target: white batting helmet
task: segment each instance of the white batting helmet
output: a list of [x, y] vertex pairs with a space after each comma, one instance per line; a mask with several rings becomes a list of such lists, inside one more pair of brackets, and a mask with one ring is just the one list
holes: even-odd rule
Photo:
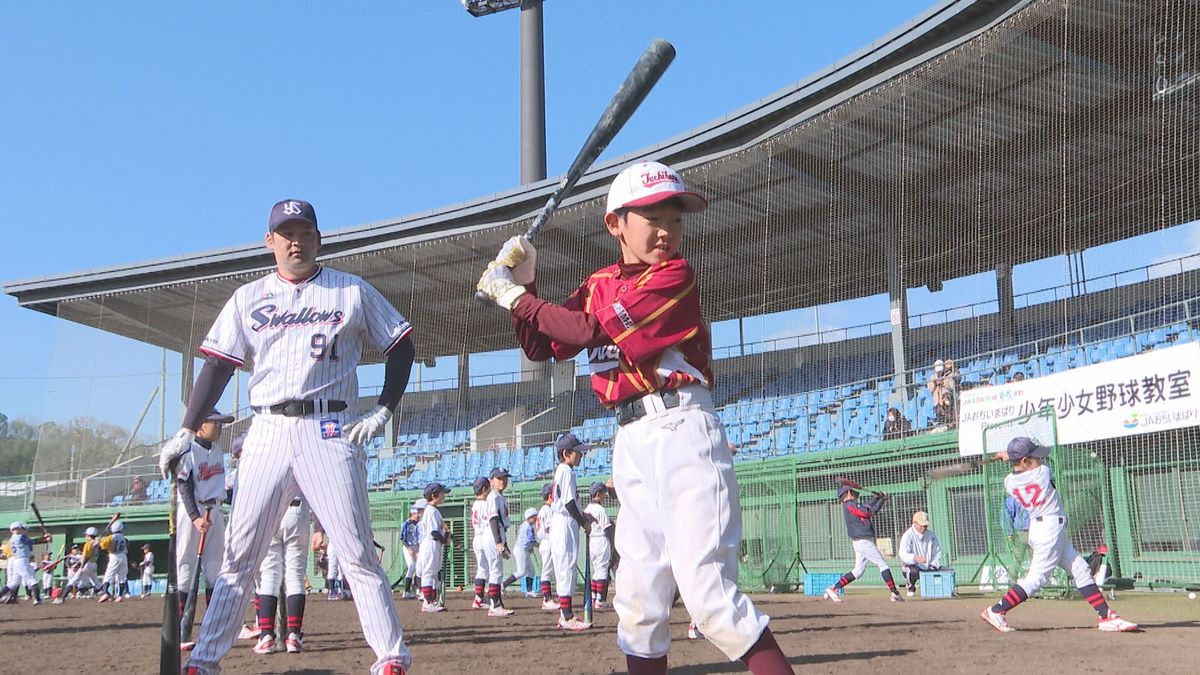
[[111, 525], [110, 528], [112, 532], [117, 533], [122, 532], [124, 528], [124, 523], [120, 520], [114, 520]]
[[98, 532], [95, 527], [88, 527], [85, 531], [85, 536], [97, 536]]
[[21, 521], [13, 521], [10, 526], [10, 531], [14, 531], [18, 529], [28, 529], [25, 523]]

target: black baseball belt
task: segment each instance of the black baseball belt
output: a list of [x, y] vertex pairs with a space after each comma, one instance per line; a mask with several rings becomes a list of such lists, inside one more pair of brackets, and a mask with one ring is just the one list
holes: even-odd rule
[[646, 400], [652, 398], [660, 400], [664, 408], [669, 409], [680, 406], [681, 398], [679, 391], [673, 389], [660, 392], [652, 393], [641, 397], [624, 401], [615, 405], [614, 410], [618, 424], [622, 426], [635, 421], [655, 410], [647, 407]]
[[289, 400], [269, 406], [252, 407], [253, 411], [258, 414], [266, 413], [291, 417], [300, 417], [318, 413], [336, 413], [345, 410], [348, 406], [346, 402], [339, 400]]

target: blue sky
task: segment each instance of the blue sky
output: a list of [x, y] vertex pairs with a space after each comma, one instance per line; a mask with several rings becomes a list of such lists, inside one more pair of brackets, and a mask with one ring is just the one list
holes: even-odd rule
[[[382, 220], [468, 200], [518, 185], [518, 12], [474, 19], [454, 0], [376, 2], [32, 3], [0, 4], [0, 198], [0, 224], [6, 237], [0, 280], [14, 281], [258, 242], [269, 205], [283, 196], [304, 196], [316, 205], [324, 230]], [[547, 0], [545, 7], [549, 173], [562, 173], [633, 61], [654, 36], [674, 43], [679, 55], [665, 77], [604, 155], [624, 154], [696, 127], [787, 86], [865, 46], [928, 8], [932, 0], [844, 0], [840, 2], [672, 2]], [[7, 295], [0, 298], [0, 412], [29, 420], [61, 420], [84, 413], [130, 427], [158, 381], [160, 353], [21, 308]], [[987, 281], [973, 280], [960, 292], [910, 296], [914, 312], [966, 302], [990, 291]], [[1062, 283], [1064, 263], [1047, 261], [1047, 272], [1028, 275], [1032, 286]], [[821, 325], [847, 325], [862, 307], [831, 308]], [[1088, 272], [1129, 267], [1123, 255], [1097, 255]], [[473, 362], [474, 370], [508, 369], [509, 357]], [[768, 338], [780, 323], [763, 321], [746, 338]], [[179, 377], [178, 357], [168, 360], [168, 371]], [[806, 320], [796, 316], [792, 332], [804, 332]], [[168, 434], [179, 413], [168, 407]], [[862, 301], [874, 314], [879, 298]]]

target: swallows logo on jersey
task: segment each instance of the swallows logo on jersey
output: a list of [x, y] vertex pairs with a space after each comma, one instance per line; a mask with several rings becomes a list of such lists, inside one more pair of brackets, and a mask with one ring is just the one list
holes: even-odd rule
[[197, 478], [201, 481], [207, 480], [224, 473], [224, 469], [223, 464], [210, 464], [206, 462], [198, 464], [197, 471]]
[[268, 304], [251, 310], [250, 317], [253, 322], [252, 331], [259, 332], [268, 329], [301, 327], [315, 325], [334, 325], [342, 323], [345, 317], [344, 312], [338, 309], [329, 309], [323, 310], [312, 307], [305, 307], [296, 312], [279, 312], [278, 305]]

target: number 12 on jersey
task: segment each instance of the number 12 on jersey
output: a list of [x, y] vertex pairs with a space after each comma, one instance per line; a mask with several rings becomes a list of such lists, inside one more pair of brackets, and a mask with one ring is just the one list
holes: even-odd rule
[[1015, 488], [1012, 492], [1013, 497], [1026, 509], [1031, 509], [1045, 503], [1042, 497], [1042, 489], [1037, 483], [1032, 483], [1020, 488]]

